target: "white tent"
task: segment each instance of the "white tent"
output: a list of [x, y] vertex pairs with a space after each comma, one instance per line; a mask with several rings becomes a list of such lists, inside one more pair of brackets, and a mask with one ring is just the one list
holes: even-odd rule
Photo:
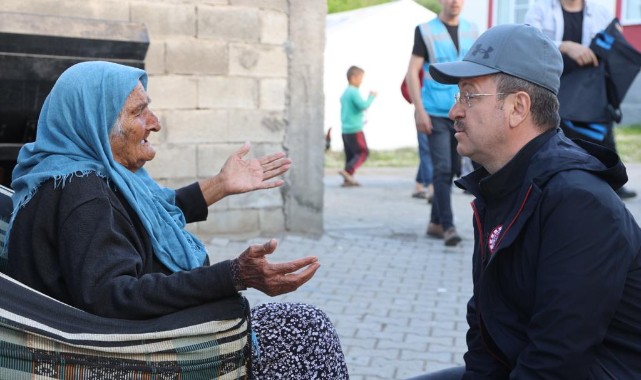
[[327, 16], [326, 27], [325, 68], [324, 78], [325, 96], [325, 131], [332, 126], [332, 150], [342, 150], [340, 111], [340, 97], [347, 84], [346, 71], [353, 64], [366, 70], [361, 90], [365, 98], [371, 89], [378, 92], [378, 97], [366, 113], [365, 135], [370, 148], [378, 150], [417, 146], [416, 133], [413, 116], [413, 107], [402, 98], [400, 91], [400, 85], [406, 73], [413, 45], [414, 30], [417, 25], [435, 17], [434, 13], [411, 0], [398, 0], [392, 2], [351, 11], [332, 14]]

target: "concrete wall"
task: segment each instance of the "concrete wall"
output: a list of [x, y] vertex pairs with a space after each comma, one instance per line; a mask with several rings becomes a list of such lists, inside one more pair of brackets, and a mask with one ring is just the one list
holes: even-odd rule
[[155, 178], [167, 186], [179, 186], [217, 173], [226, 158], [246, 141], [252, 142], [252, 157], [285, 150], [294, 161], [283, 188], [238, 195], [223, 200], [211, 208], [209, 220], [192, 227], [194, 231], [203, 234], [244, 234], [275, 233], [285, 230], [316, 234], [322, 231], [323, 185], [323, 56], [326, 0], [119, 0], [1, 0], [0, 11], [143, 22], [148, 29], [150, 44], [145, 63], [149, 76], [148, 91], [152, 100], [151, 108], [159, 115], [164, 128], [152, 138], [158, 152], [154, 161], [145, 166]]

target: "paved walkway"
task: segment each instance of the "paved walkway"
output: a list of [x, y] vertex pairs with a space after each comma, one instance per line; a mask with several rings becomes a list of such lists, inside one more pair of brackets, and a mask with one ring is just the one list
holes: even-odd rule
[[[425, 201], [411, 198], [410, 194], [413, 189], [414, 168], [386, 169], [363, 168], [357, 175], [363, 186], [359, 188], [342, 188], [336, 170], [327, 170], [325, 178], [325, 233], [319, 238], [292, 235], [276, 236], [280, 245], [272, 257], [272, 261], [283, 261], [307, 255], [318, 255], [321, 267], [313, 279], [294, 293], [272, 299], [254, 290], [245, 292], [252, 305], [274, 301], [305, 302], [317, 305], [327, 313], [336, 325], [346, 356], [352, 380], [369, 379], [405, 379], [411, 376], [463, 363], [462, 356], [465, 351], [466, 303], [471, 293], [472, 215], [469, 204], [473, 198], [455, 188], [452, 198], [456, 225], [463, 240], [456, 248], [445, 248], [441, 241], [428, 238], [424, 235], [430, 209]], [[240, 241], [222, 238], [213, 238], [209, 243], [214, 260], [235, 257], [250, 243], [263, 242], [272, 236]], [[641, 190], [641, 164], [628, 165], [631, 189]], [[637, 219], [641, 220], [641, 197], [625, 202]]]

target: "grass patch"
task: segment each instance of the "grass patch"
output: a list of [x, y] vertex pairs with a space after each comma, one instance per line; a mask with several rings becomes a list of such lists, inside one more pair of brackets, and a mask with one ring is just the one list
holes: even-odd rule
[[[407, 167], [418, 166], [419, 161], [417, 147], [409, 147], [390, 150], [370, 150], [370, 154], [367, 160], [363, 165], [365, 167]], [[327, 151], [325, 154], [325, 168], [343, 168], [345, 161], [345, 156], [343, 151]]]
[[352, 10], [370, 6], [377, 5], [389, 2], [390, 0], [327, 0], [328, 14]]
[[[419, 161], [418, 156], [417, 147], [409, 147], [392, 150], [370, 150], [370, 156], [363, 166], [366, 167], [411, 167], [418, 166]], [[615, 136], [618, 152], [621, 158], [624, 163], [641, 162], [641, 123], [636, 125], [620, 126], [615, 128]], [[325, 154], [325, 168], [342, 168], [344, 165], [344, 151], [327, 151]]]
[[[390, 2], [392, 0], [327, 0], [327, 5], [329, 14], [357, 9]], [[439, 0], [417, 0], [417, 4], [418, 3], [431, 10], [436, 13], [439, 13], [442, 7]]]
[[633, 162], [641, 162], [641, 124], [634, 125], [615, 127], [615, 138], [618, 152], [621, 158], [624, 163]]

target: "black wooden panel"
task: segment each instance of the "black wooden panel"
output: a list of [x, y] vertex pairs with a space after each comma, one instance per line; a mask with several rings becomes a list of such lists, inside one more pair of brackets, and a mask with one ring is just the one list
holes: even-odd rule
[[69, 67], [77, 63], [90, 60], [102, 60], [111, 61], [144, 69], [144, 59], [150, 42], [144, 24], [121, 21], [88, 19], [6, 12], [0, 12], [0, 182], [6, 184], [20, 146], [35, 139], [37, 119], [45, 99], [59, 76]]

